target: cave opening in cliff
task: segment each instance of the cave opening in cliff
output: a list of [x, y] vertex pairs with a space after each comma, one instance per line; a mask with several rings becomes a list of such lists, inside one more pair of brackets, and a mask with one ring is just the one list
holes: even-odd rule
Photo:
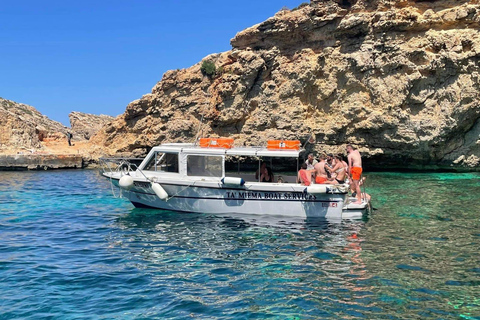
[[342, 8], [348, 9], [352, 7], [356, 2], [357, 1], [341, 0], [343, 1], [339, 1], [341, 2], [339, 3]]
[[38, 130], [40, 129], [35, 129], [35, 132], [37, 136], [39, 141], [43, 142], [45, 138], [46, 137], [45, 132]]

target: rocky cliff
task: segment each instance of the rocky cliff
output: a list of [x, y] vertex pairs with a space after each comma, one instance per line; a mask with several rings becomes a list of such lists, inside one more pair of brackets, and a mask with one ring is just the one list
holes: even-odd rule
[[[166, 141], [193, 141], [203, 116], [202, 136], [233, 136], [240, 145], [264, 145], [267, 139], [304, 139], [313, 132], [317, 143], [308, 146], [319, 151], [339, 152], [347, 142], [357, 145], [370, 165], [430, 168], [442, 167], [477, 168], [480, 162], [480, 30], [480, 1], [408, 1], [366, 0], [353, 1], [313, 0], [310, 4], [291, 10], [283, 10], [264, 22], [240, 32], [231, 41], [232, 51], [210, 55], [191, 68], [166, 72], [150, 93], [128, 105], [126, 111], [91, 139], [114, 152], [144, 153], [150, 147]], [[205, 60], [215, 64], [215, 71], [201, 68]]]
[[8, 150], [16, 151], [28, 149], [35, 149], [42, 148], [42, 141], [50, 139], [57, 139], [64, 138], [68, 129], [60, 123], [50, 119], [31, 106], [0, 98], [0, 151], [6, 152]]
[[87, 140], [97, 132], [104, 126], [113, 121], [114, 117], [106, 115], [97, 115], [79, 112], [70, 112], [69, 117], [71, 128], [76, 134]]
[[[68, 128], [59, 122], [50, 119], [31, 106], [0, 98], [0, 155], [14, 155], [21, 153], [32, 156], [27, 165], [28, 168], [36, 167], [37, 159], [43, 154], [51, 154], [62, 155], [73, 154], [88, 161], [94, 160], [104, 152], [95, 146], [90, 144], [87, 139], [101, 128], [111, 121], [113, 117], [102, 115], [99, 116], [77, 112], [71, 112], [70, 117], [72, 127]], [[73, 146], [68, 145], [66, 136], [67, 132], [73, 133]], [[2, 157], [0, 167], [8, 167], [8, 161], [2, 161], [8, 158]], [[67, 167], [78, 166], [77, 162], [72, 166], [69, 161], [66, 165]], [[43, 168], [46, 164], [42, 163], [38, 165]], [[32, 153], [35, 153], [38, 157], [33, 157]], [[47, 165], [47, 167], [55, 167], [55, 165]]]

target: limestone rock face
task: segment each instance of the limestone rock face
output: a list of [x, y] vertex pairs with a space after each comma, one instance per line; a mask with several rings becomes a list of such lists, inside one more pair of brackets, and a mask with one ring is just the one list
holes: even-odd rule
[[162, 142], [193, 141], [200, 127], [203, 136], [227, 136], [235, 138], [238, 145], [264, 145], [268, 139], [305, 139], [313, 132], [317, 144], [307, 146], [318, 151], [339, 152], [348, 143], [356, 144], [371, 166], [478, 168], [480, 161], [480, 1], [406, 1], [369, 0], [347, 1], [313, 0], [311, 4], [294, 10], [283, 10], [264, 22], [240, 32], [231, 40], [232, 50], [203, 58], [215, 63], [218, 72], [210, 77], [202, 74], [201, 62], [187, 69], [166, 72], [150, 93], [128, 105], [125, 113], [103, 128], [91, 140], [115, 152], [133, 152], [140, 154]]
[[59, 139], [64, 138], [68, 129], [60, 123], [52, 120], [39, 112], [34, 107], [0, 98], [0, 151], [12, 150], [13, 151], [42, 148], [41, 142], [50, 139]]
[[114, 119], [114, 117], [106, 115], [97, 115], [79, 112], [70, 112], [69, 116], [71, 128], [75, 133], [77, 135], [84, 139], [89, 140], [91, 136], [92, 136], [104, 126], [106, 125]]

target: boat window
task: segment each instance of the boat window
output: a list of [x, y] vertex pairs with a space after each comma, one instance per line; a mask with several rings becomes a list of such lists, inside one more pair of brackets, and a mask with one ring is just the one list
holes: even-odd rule
[[[296, 183], [299, 163], [299, 159], [292, 157], [263, 157], [227, 156], [225, 160], [225, 176], [230, 177], [239, 177], [248, 182], [261, 182], [259, 173], [261, 164], [263, 161], [273, 177], [273, 181], [270, 182], [279, 183]], [[269, 183], [263, 180], [262, 182]]]
[[150, 160], [144, 168], [144, 170], [155, 171], [159, 171], [175, 173], [179, 173], [178, 160], [178, 153], [169, 153], [155, 152], [152, 156]]
[[192, 176], [199, 176], [222, 177], [223, 175], [223, 156], [207, 156], [191, 155], [187, 155], [187, 175]]

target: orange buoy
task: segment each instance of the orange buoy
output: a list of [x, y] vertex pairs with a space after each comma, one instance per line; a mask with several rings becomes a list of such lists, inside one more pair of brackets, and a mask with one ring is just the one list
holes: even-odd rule
[[300, 141], [296, 140], [268, 140], [267, 145], [267, 149], [272, 150], [299, 150], [301, 145]]
[[201, 138], [200, 141], [200, 147], [205, 148], [224, 148], [229, 149], [233, 147], [234, 143], [234, 139], [232, 138]]

